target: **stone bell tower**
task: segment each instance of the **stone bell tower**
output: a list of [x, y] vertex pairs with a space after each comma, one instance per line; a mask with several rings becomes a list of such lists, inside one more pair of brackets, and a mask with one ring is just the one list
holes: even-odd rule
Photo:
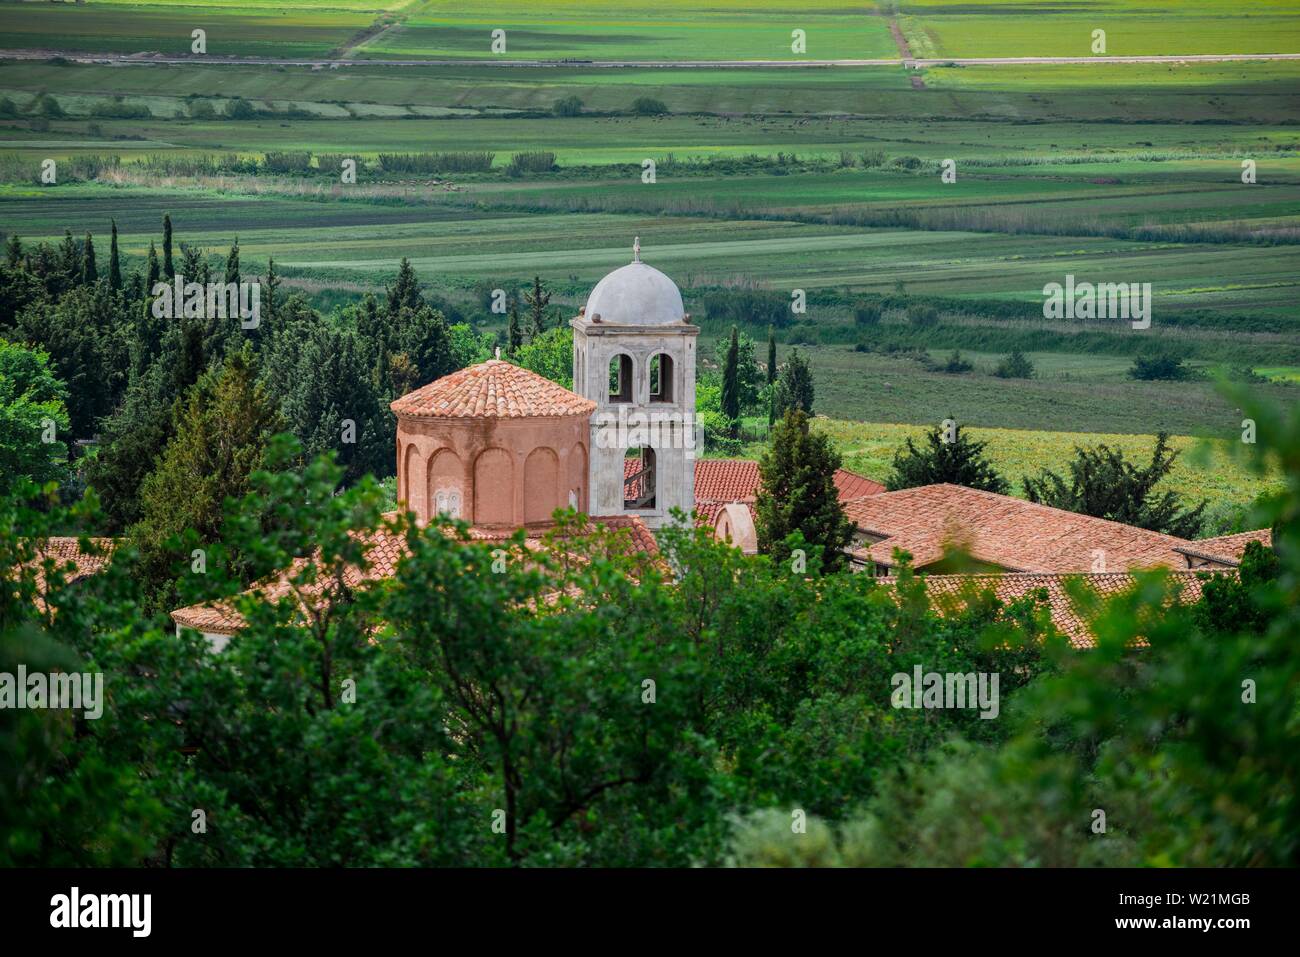
[[676, 507], [689, 515], [694, 506], [694, 461], [700, 446], [695, 418], [696, 343], [700, 329], [689, 322], [678, 286], [663, 273], [641, 261], [639, 237], [634, 243], [632, 262], [606, 275], [593, 289], [585, 306], [570, 323], [574, 331], [573, 391], [597, 404], [591, 423], [589, 510], [593, 516], [637, 514], [653, 529], [671, 521], [670, 511]]

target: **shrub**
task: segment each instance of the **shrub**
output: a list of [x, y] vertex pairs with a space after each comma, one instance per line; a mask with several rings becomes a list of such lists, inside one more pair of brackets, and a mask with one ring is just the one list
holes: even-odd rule
[[632, 103], [631, 110], [632, 114], [643, 116], [664, 115], [670, 112], [664, 101], [649, 97], [639, 97]]
[[402, 154], [380, 153], [378, 157], [380, 168], [385, 172], [436, 174], [452, 172], [485, 172], [490, 171], [495, 153], [486, 152], [447, 152]]
[[994, 375], [1000, 378], [1009, 379], [1030, 379], [1034, 377], [1035, 371], [1033, 365], [1018, 348], [1001, 360], [995, 370]]
[[550, 172], [556, 168], [555, 153], [548, 151], [529, 151], [513, 154], [507, 169], [508, 176], [518, 176], [527, 173], [539, 173]]
[[1135, 357], [1133, 366], [1128, 370], [1129, 378], [1146, 381], [1161, 380], [1185, 380], [1193, 377], [1193, 371], [1186, 366], [1183, 359], [1169, 354]]
[[959, 351], [954, 350], [945, 362], [938, 366], [938, 370], [945, 373], [953, 374], [957, 374], [969, 372], [973, 370], [973, 365], [962, 357]]
[[252, 119], [257, 117], [257, 111], [252, 104], [240, 97], [236, 97], [225, 104], [224, 115], [227, 119], [238, 120]]
[[876, 325], [881, 321], [882, 313], [880, 305], [874, 302], [860, 301], [853, 306], [853, 319], [855, 324], [859, 326], [869, 326]]
[[583, 101], [575, 95], [562, 98], [555, 103], [552, 109], [554, 115], [561, 117], [571, 117], [581, 115], [583, 108]]
[[264, 170], [273, 173], [303, 173], [311, 170], [311, 153], [307, 151], [269, 151], [264, 156], [261, 165]]
[[101, 118], [130, 119], [149, 119], [154, 116], [148, 106], [141, 104], [132, 105], [120, 100], [95, 104], [90, 111], [91, 116]]
[[939, 324], [939, 313], [933, 306], [922, 304], [913, 304], [907, 308], [907, 317], [909, 324], [919, 328], [933, 328]]

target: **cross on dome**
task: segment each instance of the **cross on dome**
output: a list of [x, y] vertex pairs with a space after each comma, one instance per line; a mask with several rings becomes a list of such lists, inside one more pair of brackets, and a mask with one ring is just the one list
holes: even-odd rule
[[640, 255], [640, 248], [639, 236], [634, 237], [633, 254], [633, 262], [640, 262], [639, 253]]

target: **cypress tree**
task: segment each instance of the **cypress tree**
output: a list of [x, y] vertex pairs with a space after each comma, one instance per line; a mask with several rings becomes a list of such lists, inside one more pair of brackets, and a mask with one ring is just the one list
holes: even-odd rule
[[6, 245], [6, 256], [7, 264], [11, 267], [17, 266], [22, 256], [23, 249], [21, 241], [17, 234], [12, 234]]
[[275, 314], [278, 288], [281, 282], [275, 271], [273, 257], [269, 257], [267, 274], [263, 283], [264, 288], [262, 297], [268, 319], [273, 319]]
[[544, 288], [539, 277], [535, 275], [533, 290], [525, 293], [525, 298], [531, 310], [530, 322], [528, 330], [530, 341], [534, 341], [546, 331], [546, 308], [549, 303], [551, 296]]
[[92, 236], [88, 231], [85, 238], [83, 249], [81, 277], [81, 282], [87, 285], [95, 283], [98, 279], [98, 273]]
[[852, 539], [854, 524], [845, 516], [834, 481], [841, 459], [825, 434], [811, 434], [808, 416], [801, 410], [791, 408], [774, 428], [770, 448], [759, 461], [760, 485], [755, 506], [759, 551], [781, 563], [790, 558], [791, 550], [785, 539], [797, 531], [812, 548], [820, 549], [821, 568], [827, 572], [841, 568], [847, 560], [843, 550]]
[[170, 280], [174, 279], [173, 248], [172, 225], [169, 214], [165, 214], [163, 220], [163, 274]]
[[724, 364], [721, 393], [721, 410], [725, 417], [733, 422], [740, 417], [740, 393], [738, 377], [739, 354], [738, 329], [733, 325], [729, 344]]
[[767, 381], [769, 385], [775, 382], [777, 378], [777, 355], [775, 338], [773, 328], [769, 327], [768, 347], [767, 356]]
[[781, 372], [775, 387], [773, 404], [776, 416], [783, 416], [788, 409], [799, 409], [809, 415], [813, 415], [814, 391], [810, 367], [796, 348], [791, 354], [786, 366]]
[[237, 284], [240, 282], [240, 273], [239, 248], [237, 236], [231, 247], [226, 261], [224, 282], [228, 284], [232, 283]]
[[108, 280], [110, 290], [116, 292], [122, 289], [122, 279], [118, 243], [118, 231], [114, 219], [111, 225], [110, 259]]
[[153, 295], [153, 290], [156, 283], [160, 281], [160, 270], [156, 247], [151, 239], [147, 259], [147, 269], [144, 293], [146, 298]]
[[512, 305], [509, 313], [508, 322], [507, 355], [512, 361], [516, 360], [519, 351], [523, 344], [523, 335], [520, 326], [517, 307]]
[[59, 255], [61, 269], [69, 283], [75, 284], [81, 275], [82, 267], [82, 252], [72, 235], [70, 229], [65, 229], [65, 237], [60, 247]]
[[396, 280], [388, 290], [387, 311], [390, 320], [397, 316], [402, 309], [417, 310], [424, 304], [420, 293], [418, 280], [408, 259], [403, 257]]

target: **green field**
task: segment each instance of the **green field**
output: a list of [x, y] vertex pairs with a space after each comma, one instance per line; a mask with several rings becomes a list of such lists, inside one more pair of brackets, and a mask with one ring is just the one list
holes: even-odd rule
[[338, 9], [332, 2], [325, 10], [304, 2], [268, 3], [257, 0], [250, 2], [185, 4], [128, 4], [113, 2], [67, 4], [8, 0], [0, 5], [0, 48], [131, 54], [153, 52], [176, 55], [191, 53], [192, 30], [205, 29], [209, 56], [323, 57], [338, 49], [370, 24], [373, 17], [362, 9]]
[[[884, 18], [873, 16], [872, 4], [852, 0], [829, 0], [809, 9], [781, 0], [676, 0], [650, 5], [620, 0], [551, 3], [542, 7], [524, 0], [488, 0], [470, 5], [449, 0], [425, 0], [406, 9], [401, 23], [362, 48], [366, 56], [401, 58], [432, 57], [490, 58], [492, 30], [506, 31], [505, 57], [564, 59], [638, 60], [801, 59], [872, 59], [898, 55]], [[792, 30], [804, 30], [807, 50], [797, 53], [792, 51]]]
[[[1232, 435], [1240, 419], [1214, 388], [1215, 375], [1263, 377], [1251, 387], [1272, 403], [1300, 396], [1300, 269], [1300, 62], [801, 69], [668, 69], [367, 64], [336, 69], [261, 65], [84, 65], [56, 62], [0, 63], [0, 194], [2, 228], [34, 243], [88, 230], [102, 238], [116, 218], [128, 269], [137, 266], [168, 212], [182, 241], [202, 247], [215, 264], [237, 236], [246, 270], [260, 271], [272, 256], [288, 284], [328, 307], [385, 284], [407, 257], [427, 289], [494, 331], [500, 318], [479, 313], [478, 290], [546, 280], [560, 308], [576, 311], [596, 279], [626, 261], [633, 236], [640, 236], [645, 258], [678, 281], [709, 350], [728, 326], [705, 305], [721, 290], [752, 288], [785, 302], [796, 288], [808, 294], [808, 312], [786, 318], [778, 334], [783, 357], [794, 344], [811, 356], [821, 413], [840, 419], [913, 426], [953, 416], [981, 427], [1067, 433]], [[650, 12], [610, 2], [535, 8], [512, 0], [466, 9], [447, 3], [229, 3], [151, 8], [118, 3], [35, 7], [23, 30], [49, 29], [50, 19], [120, 13], [118, 24], [85, 20], [128, 47], [137, 21], [157, 32], [194, 11], [249, 19], [267, 49], [347, 47], [350, 56], [484, 58], [491, 29], [507, 30], [509, 57], [632, 59], [788, 57], [790, 29], [808, 30], [808, 57], [894, 56], [889, 5], [830, 3], [805, 12], [784, 4], [670, 2]], [[1281, 4], [904, 4], [897, 15], [918, 54], [1006, 56], [1072, 54], [1073, 33], [1097, 20], [1115, 54], [1252, 41], [1287, 50], [1297, 20]], [[1151, 282], [1154, 324], [1143, 332], [1122, 321], [1051, 321], [1042, 317], [1043, 286], [1072, 275], [1081, 281]], [[435, 175], [383, 171], [380, 153], [493, 152], [490, 171]], [[285, 149], [359, 159], [359, 183], [344, 188], [329, 169], [287, 176], [253, 170], [266, 153]], [[1194, 374], [1187, 382], [1143, 382], [1128, 378], [1134, 356], [1157, 350], [1183, 356]], [[1027, 352], [1039, 372], [1033, 380], [998, 380], [990, 371], [1012, 348]], [[506, 167], [522, 151], [553, 152], [555, 169], [512, 176]], [[223, 111], [238, 96], [262, 112], [252, 119], [191, 118], [197, 104]], [[887, 303], [878, 326], [855, 326], [852, 305], [862, 295]], [[976, 368], [951, 376], [924, 364], [958, 349]], [[54, 187], [36, 184], [40, 162], [53, 157], [68, 171]], [[121, 157], [88, 182], [74, 173], [89, 157]], [[637, 97], [661, 99], [668, 115], [630, 116]], [[910, 308], [938, 303], [938, 325], [915, 326]], [[550, 116], [559, 99], [580, 98], [583, 116]], [[225, 171], [195, 171], [180, 164], [208, 156]], [[1035, 441], [1031, 458], [1069, 454]], [[1257, 183], [1240, 181], [1244, 160], [1256, 163]], [[150, 115], [113, 119], [111, 111], [145, 107]], [[956, 183], [939, 178], [946, 159], [956, 162]], [[765, 338], [766, 320], [744, 324], [751, 337]], [[655, 182], [642, 181], [644, 159], [656, 161]], [[1141, 36], [1144, 50], [1116, 50]]]
[[1090, 56], [1093, 51], [1093, 30], [1105, 31], [1105, 54], [1123, 56], [1153, 55], [1244, 54], [1300, 52], [1300, 27], [1294, 15], [1294, 5], [1286, 0], [1104, 0], [1083, 4], [1049, 4], [1034, 0], [1007, 0], [994, 5], [973, 4], [963, 0], [928, 0], [923, 4], [900, 3], [900, 23], [914, 55], [921, 57], [1001, 57]]

